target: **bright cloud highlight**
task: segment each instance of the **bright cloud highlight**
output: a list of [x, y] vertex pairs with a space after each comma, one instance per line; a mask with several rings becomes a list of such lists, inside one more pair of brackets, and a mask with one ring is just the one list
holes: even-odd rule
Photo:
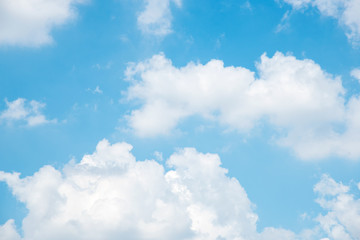
[[46, 104], [34, 100], [28, 101], [22, 98], [17, 99], [12, 101], [5, 100], [7, 107], [8, 108], [0, 113], [0, 123], [5, 122], [8, 124], [12, 124], [18, 122], [23, 123], [31, 127], [48, 123], [54, 123], [58, 121], [56, 119], [50, 120], [46, 119], [45, 115], [43, 115], [42, 110], [46, 105]]
[[137, 19], [139, 27], [144, 33], [151, 34], [159, 36], [164, 36], [172, 32], [172, 28], [171, 24], [172, 20], [172, 16], [170, 8], [171, 3], [174, 3], [177, 7], [181, 7], [182, 0], [144, 0], [145, 8], [139, 15]]
[[310, 6], [315, 7], [319, 10], [322, 15], [332, 17], [337, 19], [341, 25], [345, 26], [346, 30], [346, 34], [349, 39], [355, 44], [360, 44], [360, 1], [358, 0], [282, 0], [285, 2], [292, 5], [294, 9], [299, 9], [304, 8]]
[[60, 26], [68, 22], [76, 16], [75, 5], [84, 1], [82, 0], [2, 0], [0, 3], [0, 45], [40, 46], [45, 44], [49, 44], [53, 42], [51, 35], [51, 31], [56, 27]]
[[356, 97], [352, 97], [349, 102], [345, 104], [344, 96], [345, 91], [340, 78], [328, 74], [317, 64], [310, 59], [299, 60], [294, 57], [277, 52], [271, 59], [264, 54], [257, 66], [259, 78], [249, 70], [241, 67], [225, 66], [221, 60], [211, 60], [206, 65], [190, 63], [184, 67], [178, 68], [172, 65], [171, 61], [161, 54], [154, 56], [150, 59], [128, 67], [125, 75], [133, 82], [127, 92], [127, 99], [132, 100], [140, 100], [141, 108], [132, 111], [128, 117], [129, 124], [139, 136], [150, 137], [169, 134], [181, 121], [191, 116], [201, 116], [205, 119], [217, 122], [223, 126], [245, 133], [250, 131], [264, 121], [268, 123], [276, 129], [278, 133], [275, 139], [278, 144], [292, 148], [298, 156], [304, 159], [324, 158], [333, 155], [354, 159], [358, 159], [360, 155], [359, 145], [360, 141], [360, 126], [357, 120], [360, 113], [360, 100]]

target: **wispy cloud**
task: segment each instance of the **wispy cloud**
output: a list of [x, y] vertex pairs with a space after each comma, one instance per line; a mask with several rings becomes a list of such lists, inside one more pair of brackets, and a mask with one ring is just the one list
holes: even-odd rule
[[102, 94], [103, 92], [98, 85], [97, 87], [96, 85], [95, 89], [91, 89], [89, 88], [85, 90], [89, 92], [90, 92], [94, 94]]
[[172, 32], [172, 24], [171, 3], [174, 3], [176, 7], [181, 7], [182, 0], [143, 0], [145, 5], [145, 9], [139, 14], [137, 19], [139, 27], [143, 33], [155, 35], [160, 36], [164, 36]]
[[290, 16], [291, 15], [290, 11], [286, 11], [282, 18], [280, 22], [277, 26], [275, 30], [276, 33], [278, 33], [285, 30], [290, 26], [289, 22]]
[[350, 75], [356, 79], [360, 82], [360, 68], [356, 68], [352, 70], [350, 74]]
[[0, 122], [5, 122], [8, 124], [20, 123], [21, 124], [25, 123], [26, 125], [31, 127], [49, 123], [54, 123], [58, 121], [56, 119], [48, 120], [42, 112], [46, 105], [45, 104], [34, 100], [28, 101], [22, 98], [17, 99], [9, 102], [7, 99], [5, 100], [7, 108], [0, 113]]
[[356, 46], [360, 44], [360, 1], [358, 0], [304, 0], [282, 0], [285, 2], [292, 5], [295, 10], [302, 9], [311, 6], [317, 8], [322, 15], [332, 17], [338, 20], [340, 25], [344, 26], [347, 36], [352, 43]]
[[92, 68], [94, 68], [98, 70], [107, 70], [111, 69], [111, 68], [113, 64], [113, 63], [114, 62], [110, 61], [108, 62], [104, 65], [98, 63], [93, 65]]

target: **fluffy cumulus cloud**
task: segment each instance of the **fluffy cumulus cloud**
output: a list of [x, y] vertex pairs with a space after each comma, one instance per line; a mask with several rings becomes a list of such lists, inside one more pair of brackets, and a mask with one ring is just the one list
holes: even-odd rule
[[161, 54], [154, 56], [150, 59], [128, 67], [126, 74], [131, 83], [126, 95], [129, 100], [135, 100], [141, 104], [140, 108], [134, 110], [127, 117], [130, 126], [139, 136], [148, 137], [168, 134], [183, 120], [191, 116], [201, 116], [205, 119], [217, 122], [224, 127], [246, 133], [265, 122], [271, 125], [277, 132], [275, 139], [278, 144], [292, 148], [298, 156], [304, 159], [324, 158], [333, 155], [354, 159], [360, 158], [360, 151], [357, 147], [360, 143], [360, 126], [357, 120], [360, 114], [360, 99], [354, 96], [345, 104], [344, 96], [345, 91], [340, 78], [328, 74], [317, 64], [310, 59], [299, 60], [294, 57], [277, 52], [273, 57], [269, 58], [264, 54], [257, 64], [258, 76], [246, 68], [229, 66], [225, 67], [222, 61], [212, 60], [204, 65], [192, 63], [180, 68], [173, 66], [171, 61]]
[[322, 15], [332, 17], [337, 19], [341, 25], [346, 28], [346, 33], [349, 39], [355, 44], [360, 44], [360, 1], [358, 0], [282, 0], [285, 2], [292, 5], [296, 9], [301, 9], [310, 6], [317, 8]]
[[21, 123], [25, 123], [26, 125], [31, 127], [48, 123], [53, 123], [57, 121], [56, 119], [50, 120], [46, 119], [45, 115], [43, 115], [42, 110], [45, 106], [45, 104], [34, 100], [28, 101], [22, 98], [17, 99], [12, 101], [5, 100], [7, 108], [0, 113], [0, 123], [3, 122], [8, 124]]
[[63, 170], [57, 170], [50, 166], [44, 166], [32, 176], [21, 178], [19, 173], [10, 173], [0, 172], [0, 181], [6, 182], [18, 200], [25, 204], [29, 212], [22, 222], [21, 235], [17, 232], [13, 219], [0, 226], [0, 238], [6, 240], [49, 240], [66, 239], [70, 240], [127, 239], [161, 239], [216, 240], [220, 239], [239, 240], [313, 240], [325, 237], [336, 240], [359, 240], [360, 201], [349, 193], [349, 188], [324, 175], [321, 181], [314, 188], [319, 197], [317, 201], [327, 211], [327, 215], [320, 215], [315, 219], [320, 223], [313, 229], [308, 229], [296, 234], [288, 230], [270, 227], [258, 232], [256, 225], [258, 217], [254, 211], [254, 206], [238, 181], [227, 176], [227, 170], [221, 167], [219, 155], [198, 153], [194, 148], [181, 149], [170, 156], [166, 163], [169, 169], [165, 171], [164, 166], [153, 160], [137, 161], [131, 153], [132, 146], [126, 143], [116, 143], [112, 145], [106, 140], [102, 140], [98, 144], [94, 153], [90, 155], [85, 155], [79, 163], [72, 161], [65, 166]]
[[53, 40], [51, 36], [51, 31], [53, 28], [64, 24], [75, 17], [76, 13], [75, 9], [75, 5], [84, 1], [85, 0], [0, 0], [0, 45], [38, 46], [51, 43]]
[[144, 0], [145, 8], [138, 16], [138, 25], [142, 32], [159, 36], [164, 36], [172, 32], [172, 24], [171, 4], [173, 3], [176, 7], [181, 7], [182, 0]]
[[[331, 240], [355, 240], [360, 239], [360, 199], [357, 199], [354, 195], [350, 193], [350, 187], [336, 182], [328, 176], [324, 175], [319, 183], [314, 187], [314, 191], [319, 194], [319, 198], [317, 200], [321, 207], [328, 212], [324, 215], [320, 215], [316, 218], [322, 229]], [[358, 186], [360, 191], [360, 182]]]
[[[154, 160], [137, 161], [130, 151], [132, 147], [126, 143], [109, 144], [106, 139], [98, 143], [95, 153], [84, 156], [80, 163], [70, 162], [61, 172], [50, 166], [44, 166], [32, 176], [21, 178], [19, 173], [10, 173], [0, 172], [0, 180], [6, 182], [18, 200], [25, 204], [28, 212], [22, 223], [23, 240], [47, 240], [66, 239], [70, 240], [93, 239], [178, 239], [207, 240], [224, 239], [235, 240], [284, 239], [288, 240], [295, 239], [295, 234], [284, 229], [267, 228], [259, 234], [256, 229], [257, 216], [253, 210], [254, 206], [249, 200], [245, 191], [236, 179], [226, 176], [227, 170], [221, 167], [219, 156], [215, 154], [202, 154], [191, 148], [182, 149], [175, 153], [168, 159], [167, 164], [170, 170], [165, 171], [163, 166]], [[16, 231], [13, 220], [9, 220], [0, 229], [0, 235], [4, 240], [21, 239]]]

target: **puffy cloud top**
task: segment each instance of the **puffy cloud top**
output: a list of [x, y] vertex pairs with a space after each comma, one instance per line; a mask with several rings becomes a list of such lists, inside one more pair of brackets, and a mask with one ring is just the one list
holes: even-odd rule
[[258, 217], [245, 191], [237, 180], [226, 175], [227, 170], [221, 167], [219, 155], [198, 153], [194, 148], [179, 149], [167, 161], [169, 170], [165, 171], [164, 167], [154, 160], [137, 161], [130, 152], [132, 147], [126, 143], [117, 143], [112, 145], [105, 139], [99, 142], [94, 153], [85, 155], [79, 163], [72, 161], [60, 171], [50, 166], [44, 166], [32, 176], [21, 178], [19, 173], [10, 173], [0, 172], [0, 181], [5, 181], [19, 201], [24, 203], [29, 212], [22, 222], [22, 236], [17, 232], [13, 220], [9, 220], [0, 227], [0, 238], [6, 240], [35, 240], [62, 239], [77, 240], [148, 239], [215, 240], [220, 239], [239, 240], [312, 240], [327, 237], [334, 239], [358, 239], [360, 235], [358, 228], [360, 219], [359, 210], [359, 200], [349, 193], [349, 188], [325, 175], [313, 190], [319, 194], [318, 203], [329, 213], [316, 217], [319, 225], [313, 229], [306, 229], [299, 234], [283, 229], [269, 227], [260, 232], [256, 228]]
[[[131, 239], [235, 239], [278, 239], [269, 236], [295, 236], [291, 232], [281, 229], [269, 228], [261, 234], [256, 231], [257, 216], [253, 210], [254, 206], [248, 198], [246, 193], [237, 180], [226, 176], [227, 170], [220, 167], [221, 161], [217, 154], [202, 154], [191, 148], [182, 149], [172, 155], [166, 163], [172, 169], [166, 172], [162, 165], [153, 160], [137, 161], [131, 153], [131, 145], [124, 143], [109, 144], [108, 140], [102, 140], [93, 154], [84, 156], [80, 163], [70, 162], [61, 172], [50, 166], [45, 166], [32, 176], [20, 178], [20, 174], [0, 172], [0, 181], [5, 181], [19, 200], [24, 203], [29, 211], [22, 224], [23, 240], [35, 239], [39, 240], [46, 239]], [[0, 235], [6, 240], [21, 239], [15, 229], [13, 220], [9, 220], [6, 224], [0, 227]]]
[[274, 56], [270, 58], [264, 54], [257, 65], [258, 77], [246, 68], [229, 66], [225, 67], [221, 60], [212, 60], [205, 64], [190, 63], [180, 68], [173, 66], [171, 61], [162, 54], [154, 56], [150, 59], [127, 67], [126, 76], [133, 81], [127, 92], [127, 99], [132, 100], [140, 100], [141, 108], [132, 111], [128, 117], [129, 125], [139, 136], [150, 137], [169, 134], [178, 124], [182, 120], [195, 115], [201, 116], [205, 119], [217, 122], [227, 128], [236, 130], [242, 133], [247, 132], [256, 127], [264, 120], [274, 127], [278, 132], [277, 140], [278, 144], [292, 148], [298, 156], [304, 159], [322, 158], [334, 155], [355, 159], [360, 158], [360, 151], [356, 146], [360, 141], [359, 135], [360, 127], [356, 120], [360, 110], [359, 99], [353, 96], [346, 106], [344, 96], [345, 91], [340, 78], [328, 74], [317, 64], [310, 59], [299, 60], [294, 57], [277, 52]]

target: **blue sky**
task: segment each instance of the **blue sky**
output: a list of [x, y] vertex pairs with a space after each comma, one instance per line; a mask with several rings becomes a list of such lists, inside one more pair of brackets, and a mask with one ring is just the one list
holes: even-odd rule
[[[291, 0], [257, 1], [230, 0], [210, 1], [166, 0], [70, 0], [66, 1], [48, 0], [34, 1], [4, 0], [0, 10], [0, 49], [0, 236], [5, 239], [96, 239], [97, 235], [110, 239], [291, 239], [359, 239], [360, 209], [360, 149], [360, 84], [360, 0]], [[82, 213], [74, 213], [78, 203]], [[127, 143], [133, 146], [130, 154]]]

